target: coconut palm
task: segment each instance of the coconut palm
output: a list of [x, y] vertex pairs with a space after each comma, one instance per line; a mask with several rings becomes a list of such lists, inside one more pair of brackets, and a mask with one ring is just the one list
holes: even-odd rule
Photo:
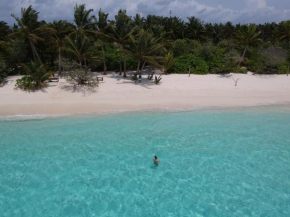
[[[131, 39], [130, 48], [124, 51], [127, 53], [132, 56], [136, 58], [138, 62], [137, 70], [138, 71], [136, 72], [141, 74], [146, 63], [146, 62], [154, 66], [161, 67], [159, 63], [162, 59], [162, 58], [159, 54], [161, 53], [160, 52], [164, 46], [160, 39], [153, 38], [153, 34], [142, 29], [141, 29], [137, 35], [133, 37], [131, 33]], [[140, 67], [142, 62], [143, 62], [143, 64], [140, 73]]]
[[[126, 10], [119, 10], [118, 15], [115, 16], [115, 21], [111, 22], [110, 28], [109, 29], [109, 33], [112, 39], [118, 44], [120, 49], [120, 53], [122, 54], [123, 61], [124, 65], [124, 72], [123, 77], [126, 77], [126, 61], [125, 50], [125, 46], [127, 46], [130, 41], [130, 36], [133, 29], [132, 21], [131, 21], [130, 17], [126, 15]], [[120, 75], [121, 73], [121, 64], [120, 66]]]
[[88, 29], [92, 23], [93, 16], [90, 15], [93, 10], [94, 9], [89, 9], [88, 11], [85, 7], [85, 4], [77, 5], [77, 3], [74, 9], [74, 20], [77, 30], [79, 30]]
[[186, 31], [188, 38], [196, 40], [202, 43], [206, 41], [206, 33], [203, 22], [202, 23], [199, 19], [192, 16], [193, 17], [188, 17], [188, 23], [186, 23]]
[[106, 75], [107, 66], [106, 65], [105, 46], [105, 42], [107, 42], [111, 41], [111, 39], [109, 35], [107, 34], [109, 26], [108, 19], [108, 12], [107, 14], [105, 13], [100, 9], [98, 13], [98, 18], [95, 23], [96, 32], [95, 34], [97, 38], [101, 40], [102, 57], [103, 67], [103, 74]]
[[16, 87], [18, 87], [25, 90], [35, 90], [43, 88], [47, 86], [47, 85], [45, 82], [51, 74], [50, 72], [47, 72], [47, 65], [43, 64], [39, 61], [35, 62], [32, 61], [27, 64], [22, 64], [22, 66], [25, 71], [27, 75], [22, 78], [17, 80], [16, 85]]
[[61, 51], [63, 50], [64, 46], [65, 37], [69, 34], [74, 31], [74, 26], [66, 21], [59, 20], [61, 21], [55, 21], [52, 23], [48, 24], [48, 28], [49, 27], [53, 29], [52, 33], [53, 31], [52, 37], [50, 37], [50, 45], [52, 45], [53, 46], [49, 48], [57, 49], [58, 51], [58, 56], [59, 62], [58, 60], [59, 66], [59, 72], [61, 75], [61, 62], [62, 58]]
[[275, 33], [275, 37], [277, 41], [286, 41], [288, 46], [290, 46], [290, 20], [282, 22], [281, 22], [278, 27]]
[[169, 69], [172, 68], [172, 67], [176, 61], [178, 59], [174, 58], [174, 57], [173, 53], [167, 53], [164, 59], [163, 67], [164, 69], [164, 73], [167, 74]]
[[239, 28], [240, 29], [236, 31], [235, 36], [235, 43], [240, 46], [244, 49], [242, 56], [238, 64], [238, 66], [239, 68], [242, 61], [243, 60], [247, 50], [250, 47], [256, 47], [261, 43], [261, 39], [259, 38], [261, 33], [260, 31], [257, 31], [256, 25], [252, 25], [254, 24], [250, 25], [244, 25]]
[[31, 48], [34, 60], [35, 61], [41, 61], [39, 55], [35, 46], [36, 43], [40, 41], [44, 41], [44, 38], [40, 36], [43, 31], [41, 27], [42, 23], [38, 21], [38, 15], [39, 13], [35, 11], [32, 7], [32, 6], [27, 7], [29, 8], [22, 8], [21, 11], [21, 18], [16, 17], [13, 13], [11, 16], [17, 21], [19, 27], [15, 33], [13, 33], [13, 36], [15, 36], [19, 38], [22, 38], [28, 41], [29, 45]]
[[2, 41], [6, 40], [7, 36], [11, 33], [11, 30], [7, 23], [3, 21], [0, 21], [0, 41]]
[[80, 68], [82, 68], [82, 64], [84, 63], [85, 69], [86, 75], [88, 71], [88, 61], [99, 61], [100, 57], [99, 58], [100, 54], [96, 51], [92, 45], [92, 43], [89, 39], [88, 37], [82, 36], [73, 37], [71, 36], [67, 36], [66, 39], [66, 44], [65, 48], [66, 52], [70, 54], [76, 58], [80, 64]]

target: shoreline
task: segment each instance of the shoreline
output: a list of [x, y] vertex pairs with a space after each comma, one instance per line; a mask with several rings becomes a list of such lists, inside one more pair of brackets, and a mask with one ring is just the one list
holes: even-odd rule
[[[104, 82], [100, 82], [99, 87], [93, 90], [87, 89], [83, 89], [73, 92], [71, 85], [67, 83], [65, 79], [60, 79], [59, 83], [49, 83], [49, 87], [43, 90], [35, 92], [26, 92], [14, 89], [15, 81], [20, 76], [12, 76], [8, 78], [11, 82], [0, 89], [0, 117], [35, 116], [60, 116], [84, 114], [118, 113], [123, 112], [150, 111], [172, 111], [214, 109], [237, 108], [241, 108], [265, 106], [277, 106], [282, 105], [290, 108], [290, 78], [284, 75], [279, 75], [257, 76], [249, 74], [235, 74], [231, 77], [225, 77], [217, 75], [190, 75], [192, 76], [174, 74], [168, 75], [164, 75], [160, 85], [156, 85], [151, 81], [144, 78], [141, 84], [135, 83], [130, 79], [130, 75], [125, 79], [120, 76], [114, 78], [111, 74], [104, 76]], [[240, 78], [238, 86], [234, 86], [232, 78]]]
[[13, 120], [17, 121], [18, 120], [31, 120], [46, 119], [50, 119], [70, 117], [87, 117], [119, 115], [133, 114], [142, 113], [140, 114], [149, 113], [155, 114], [158, 113], [176, 113], [193, 112], [208, 111], [213, 112], [211, 111], [220, 112], [231, 111], [235, 112], [239, 111], [246, 111], [244, 112], [250, 111], [263, 112], [267, 111], [274, 112], [272, 111], [286, 112], [290, 114], [290, 103], [280, 103], [276, 104], [255, 105], [247, 106], [225, 107], [207, 107], [185, 108], [161, 108], [149, 109], [127, 110], [113, 110], [109, 111], [89, 112], [82, 113], [52, 114], [21, 114], [2, 116], [0, 114], [0, 121]]

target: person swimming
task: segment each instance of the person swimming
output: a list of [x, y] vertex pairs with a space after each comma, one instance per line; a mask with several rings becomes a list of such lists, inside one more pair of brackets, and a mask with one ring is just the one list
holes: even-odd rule
[[154, 156], [153, 160], [154, 162], [154, 164], [158, 164], [160, 162], [157, 157], [158, 156]]

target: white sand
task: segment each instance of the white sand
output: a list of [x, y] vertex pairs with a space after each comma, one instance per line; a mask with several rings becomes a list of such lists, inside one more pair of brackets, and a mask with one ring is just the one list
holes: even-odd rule
[[[290, 76], [282, 75], [254, 75], [250, 74], [234, 74], [228, 77], [217, 75], [190, 75], [163, 75], [161, 84], [157, 85], [143, 77], [142, 83], [135, 84], [130, 78], [124, 79], [120, 76], [113, 78], [112, 74], [104, 76], [104, 82], [100, 82], [99, 86], [94, 92], [85, 88], [76, 92], [72, 92], [72, 86], [67, 83], [65, 79], [60, 79], [60, 83], [50, 83], [48, 88], [41, 91], [28, 93], [20, 90], [15, 90], [15, 80], [20, 76], [12, 76], [7, 79], [13, 81], [0, 89], [0, 116], [16, 115], [57, 114], [69, 114], [93, 112], [117, 111], [122, 110], [129, 111], [133, 110], [154, 109], [183, 109], [201, 107], [228, 107], [266, 105], [271, 104], [290, 103]], [[232, 78], [240, 78], [236, 87]]]

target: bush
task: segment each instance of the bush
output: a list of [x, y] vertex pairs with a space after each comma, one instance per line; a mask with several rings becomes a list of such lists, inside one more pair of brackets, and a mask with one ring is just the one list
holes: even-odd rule
[[282, 64], [278, 66], [277, 74], [288, 74], [289, 67], [288, 69], [289, 66], [286, 64]]
[[6, 76], [7, 76], [7, 66], [4, 60], [0, 57], [1, 58], [0, 61], [0, 84], [4, 81]]
[[168, 71], [180, 74], [184, 74], [188, 73], [188, 69], [190, 65], [191, 67], [191, 73], [198, 74], [207, 74], [208, 72], [208, 68], [209, 68], [205, 61], [201, 58], [191, 54], [187, 55], [185, 55], [177, 58], [176, 62], [175, 63], [171, 69]]
[[193, 54], [197, 55], [202, 46], [199, 42], [195, 40], [183, 39], [178, 39], [172, 43], [172, 51], [175, 57], [177, 57], [189, 54]]
[[25, 70], [27, 74], [28, 75], [21, 78], [22, 79], [17, 79], [16, 84], [16, 88], [19, 88], [28, 91], [32, 91], [43, 88], [47, 86], [45, 82], [49, 77], [52, 74], [48, 73], [47, 72], [47, 66], [39, 62], [31, 62], [28, 64], [23, 64], [24, 70]]

